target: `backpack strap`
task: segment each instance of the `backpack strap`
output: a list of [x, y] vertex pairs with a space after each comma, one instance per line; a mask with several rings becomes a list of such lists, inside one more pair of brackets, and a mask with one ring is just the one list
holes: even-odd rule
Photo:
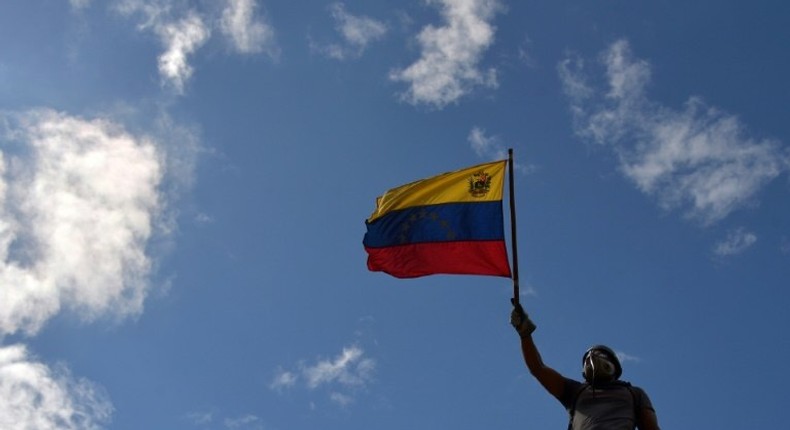
[[633, 399], [634, 413], [634, 421], [637, 428], [642, 429], [641, 422], [641, 416], [642, 404], [641, 399], [642, 399], [641, 395], [638, 395], [635, 389], [628, 383], [627, 387], [631, 394]]
[[569, 417], [568, 430], [572, 430], [573, 421], [576, 409], [576, 405], [581, 394], [589, 385], [586, 381], [579, 386], [574, 394], [571, 407], [569, 410]]
[[642, 428], [640, 424], [641, 413], [642, 407], [641, 397], [630, 383], [625, 381], [621, 381], [622, 385], [624, 385], [629, 391], [632, 397], [632, 401], [634, 409], [634, 418], [635, 426], [640, 429]]

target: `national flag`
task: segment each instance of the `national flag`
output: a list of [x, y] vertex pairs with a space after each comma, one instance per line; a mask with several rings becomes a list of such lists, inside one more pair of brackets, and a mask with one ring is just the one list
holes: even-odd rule
[[375, 211], [366, 221], [367, 232], [364, 237], [363, 244], [368, 254], [368, 268], [372, 271], [382, 271], [398, 278], [411, 278], [434, 274], [471, 274], [510, 277], [511, 273], [504, 238], [502, 199], [507, 160], [479, 165], [417, 181], [389, 190], [377, 198]]

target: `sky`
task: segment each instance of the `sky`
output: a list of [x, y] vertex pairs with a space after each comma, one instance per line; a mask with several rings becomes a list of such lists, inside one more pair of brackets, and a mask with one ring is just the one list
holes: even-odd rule
[[790, 280], [790, 82], [790, 5], [782, 1], [484, 0], [333, 1], [303, 0], [3, 0], [0, 13], [0, 429], [222, 430], [564, 428], [567, 413], [527, 372], [510, 319], [512, 284], [508, 278], [442, 275], [403, 280], [367, 270], [362, 238], [376, 198], [388, 189], [425, 177], [503, 158], [513, 147], [520, 299], [538, 327], [534, 337], [546, 364], [569, 377], [580, 378], [582, 353], [592, 344], [608, 344], [620, 354], [625, 378], [649, 393], [662, 428], [782, 428], [788, 384]]

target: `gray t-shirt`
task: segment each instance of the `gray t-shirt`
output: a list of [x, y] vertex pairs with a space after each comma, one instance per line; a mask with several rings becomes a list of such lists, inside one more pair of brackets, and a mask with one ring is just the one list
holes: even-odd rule
[[558, 399], [569, 412], [575, 408], [571, 430], [632, 430], [637, 426], [635, 412], [637, 407], [653, 409], [652, 405], [646, 393], [640, 388], [618, 381], [606, 385], [593, 387], [588, 384], [566, 378], [563, 395]]

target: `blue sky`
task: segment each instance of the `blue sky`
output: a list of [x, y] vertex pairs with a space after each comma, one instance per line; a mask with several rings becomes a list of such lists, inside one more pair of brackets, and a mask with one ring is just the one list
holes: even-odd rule
[[386, 190], [414, 180], [500, 158], [510, 146], [517, 161], [516, 196], [522, 301], [539, 327], [534, 336], [546, 362], [567, 376], [580, 377], [580, 356], [590, 344], [607, 343], [622, 356], [625, 378], [649, 392], [663, 428], [781, 428], [787, 384], [790, 254], [790, 126], [787, 120], [790, 6], [778, 1], [585, 1], [417, 0], [412, 1], [206, 0], [6, 0], [0, 8], [0, 427], [12, 429], [397, 429], [562, 428], [566, 412], [528, 375], [509, 322], [511, 283], [503, 278], [442, 275], [404, 281], [367, 271], [361, 240], [376, 197]]

